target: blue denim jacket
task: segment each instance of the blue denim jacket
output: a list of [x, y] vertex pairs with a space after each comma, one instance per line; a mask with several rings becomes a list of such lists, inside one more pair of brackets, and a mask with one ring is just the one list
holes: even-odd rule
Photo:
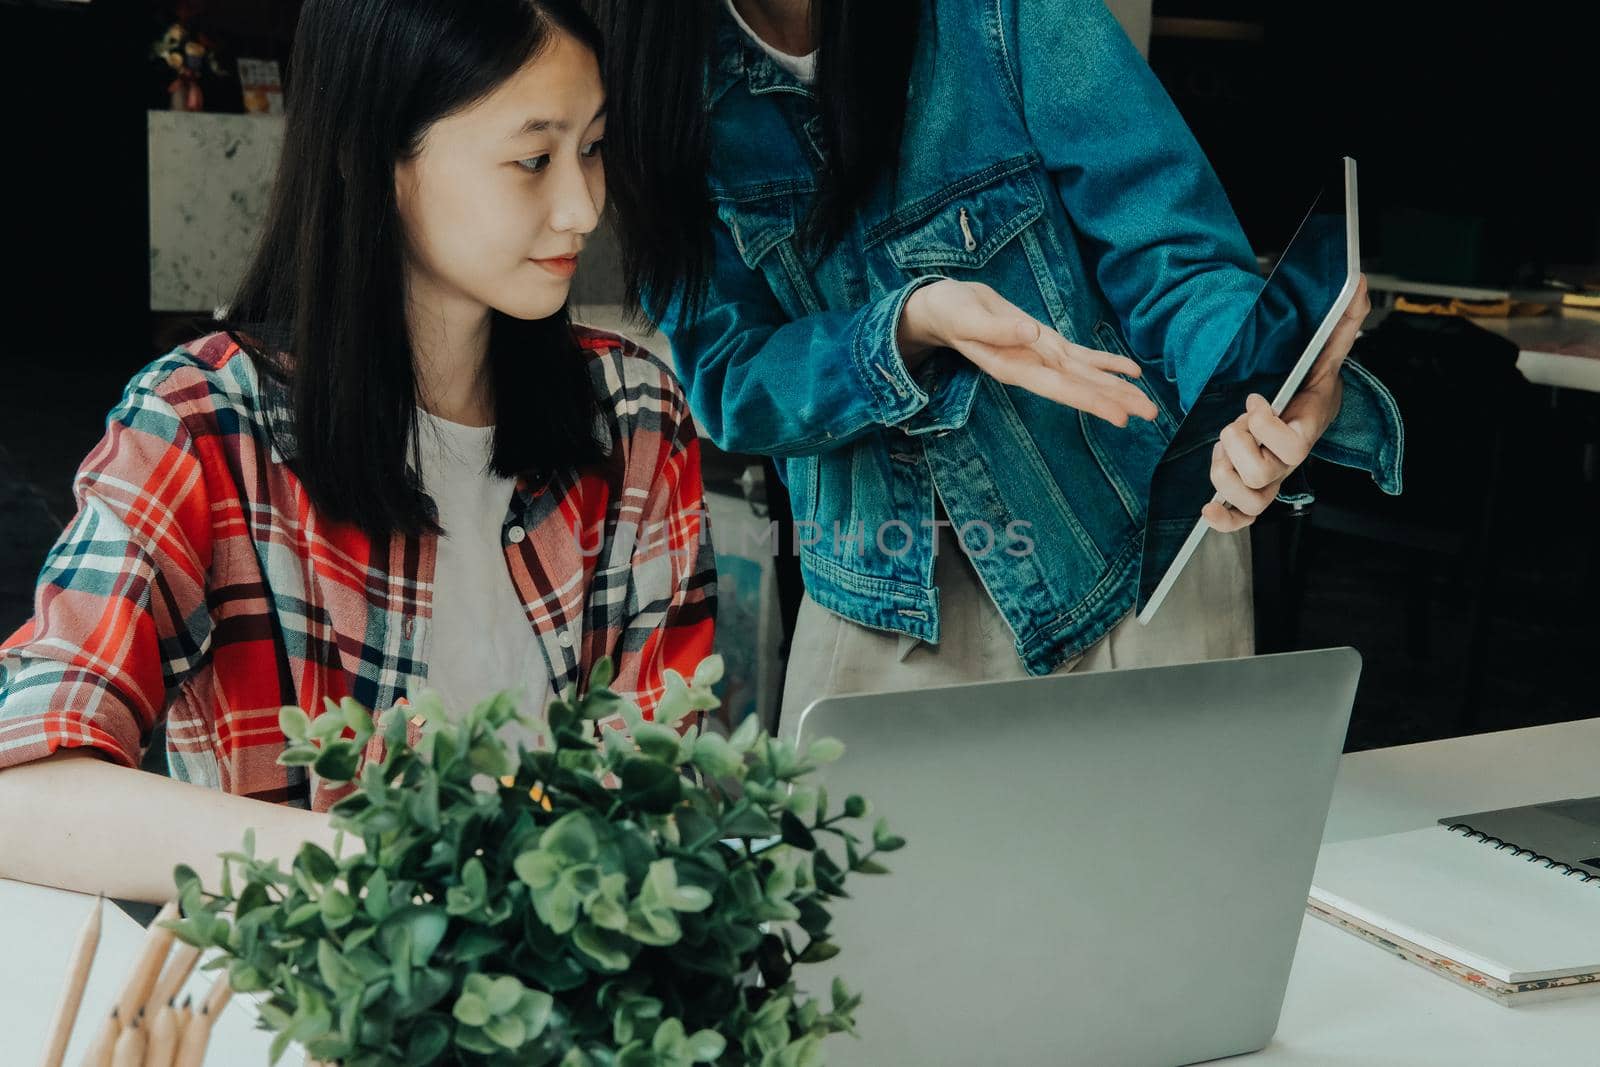
[[[1045, 674], [1107, 633], [1134, 604], [1153, 473], [1183, 414], [1200, 394], [1261, 284], [1254, 256], [1208, 163], [1154, 75], [1099, 0], [926, 0], [898, 178], [881, 186], [840, 243], [819, 253], [799, 233], [823, 157], [812, 92], [775, 64], [725, 18], [708, 78], [711, 137], [710, 188], [717, 216], [710, 294], [697, 317], [666, 300], [659, 315], [697, 419], [719, 448], [779, 457], [799, 528], [804, 582], [817, 604], [863, 625], [938, 641], [940, 600], [934, 584], [935, 493], [962, 534], [977, 572], [1016, 635], [1017, 652], [1031, 674]], [[911, 292], [936, 277], [981, 281], [1076, 343], [1135, 356], [1161, 417], [1122, 429], [990, 378], [947, 350], [909, 371], [896, 346], [897, 323]], [[1399, 493], [1402, 427], [1393, 399], [1365, 369], [1346, 363], [1343, 408], [1315, 454], [1370, 471], [1385, 492]]]

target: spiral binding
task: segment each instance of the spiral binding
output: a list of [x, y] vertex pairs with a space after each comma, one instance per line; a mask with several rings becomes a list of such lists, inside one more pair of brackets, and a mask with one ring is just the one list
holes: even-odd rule
[[1591, 874], [1581, 869], [1540, 854], [1534, 851], [1475, 830], [1469, 824], [1457, 823], [1446, 827], [1451, 832], [1457, 832], [1469, 839], [1475, 839], [1482, 843], [1493, 845], [1497, 852], [1512, 849], [1512, 858], [1523, 858], [1528, 862], [1543, 862], [1546, 869], [1559, 870], [1565, 878], [1577, 875], [1581, 883], [1600, 882], [1600, 875]]

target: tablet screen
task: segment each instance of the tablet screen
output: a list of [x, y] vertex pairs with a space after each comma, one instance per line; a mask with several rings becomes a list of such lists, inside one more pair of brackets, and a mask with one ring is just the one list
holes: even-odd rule
[[[1341, 165], [1318, 193], [1311, 208], [1267, 279], [1198, 400], [1185, 416], [1153, 475], [1138, 602], [1142, 612], [1177, 558], [1215, 492], [1210, 476], [1212, 449], [1222, 430], [1245, 410], [1247, 396], [1258, 392], [1277, 405], [1287, 384], [1298, 385], [1323, 342], [1319, 337], [1343, 311], [1340, 297], [1353, 273], [1353, 220], [1347, 212], [1346, 166]], [[1353, 164], [1349, 164], [1349, 181], [1354, 181]]]

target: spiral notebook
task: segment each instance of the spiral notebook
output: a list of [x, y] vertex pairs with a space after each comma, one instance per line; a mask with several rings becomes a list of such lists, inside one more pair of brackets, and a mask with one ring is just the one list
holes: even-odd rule
[[[1313, 909], [1336, 913], [1374, 932], [1402, 942], [1509, 986], [1528, 986], [1600, 973], [1600, 798], [1585, 799], [1450, 817], [1431, 828], [1328, 845], [1321, 850], [1310, 896]], [[1600, 991], [1599, 983], [1584, 983], [1587, 989]]]

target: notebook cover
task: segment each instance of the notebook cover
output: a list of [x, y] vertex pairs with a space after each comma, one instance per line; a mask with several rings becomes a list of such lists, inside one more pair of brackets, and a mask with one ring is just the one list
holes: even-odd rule
[[1313, 901], [1343, 912], [1365, 924], [1506, 983], [1543, 981], [1600, 971], [1600, 881], [1586, 883], [1440, 826], [1332, 844], [1321, 850], [1310, 896]]

